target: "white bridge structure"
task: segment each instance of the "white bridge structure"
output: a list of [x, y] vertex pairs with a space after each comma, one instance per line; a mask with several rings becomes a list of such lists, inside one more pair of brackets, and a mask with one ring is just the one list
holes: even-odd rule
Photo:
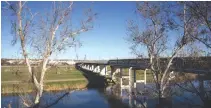
[[[121, 67], [122, 68], [118, 67], [116, 68], [107, 64], [108, 63], [82, 63], [78, 65], [80, 66], [80, 67], [89, 71], [91, 71], [95, 73], [97, 73], [102, 76], [105, 76], [110, 78], [115, 82], [117, 82], [117, 75], [119, 79], [120, 77], [121, 97], [128, 97], [129, 101], [129, 104], [132, 108], [133, 104], [136, 104], [137, 106], [136, 100], [133, 99], [131, 95], [125, 96], [123, 94], [125, 90], [129, 92], [126, 94], [131, 94], [136, 88], [137, 83], [141, 83], [144, 84], [144, 88], [146, 84], [146, 73], [148, 69], [145, 69], [144, 73], [144, 77], [143, 80], [136, 80], [136, 73], [138, 69], [136, 68], [130, 67], [128, 70], [128, 75], [123, 75], [123, 69], [125, 68]], [[124, 81], [125, 79], [127, 84], [123, 84]], [[108, 69], [110, 66], [110, 70]]]
[[[149, 61], [148, 57], [143, 59], [121, 59], [104, 61], [105, 62], [99, 61], [90, 62], [88, 61], [81, 61], [76, 63], [77, 66], [79, 66], [84, 69], [91, 71], [95, 73], [98, 73], [103, 76], [110, 77], [115, 83], [117, 80], [117, 75], [119, 79], [120, 77], [120, 81], [119, 81], [121, 89], [121, 96], [123, 96], [123, 93], [122, 95], [124, 89], [128, 89], [129, 93], [132, 94], [137, 87], [137, 83], [144, 85], [140, 88], [144, 91], [147, 83], [146, 74], [150, 65], [149, 66]], [[175, 58], [172, 63], [170, 70], [171, 71], [170, 76], [171, 78], [175, 77], [173, 75], [174, 72], [182, 72], [191, 73], [211, 75], [211, 57], [198, 57], [196, 58], [185, 57], [181, 58]], [[144, 70], [144, 78], [141, 80], [136, 80], [136, 74], [138, 70]], [[169, 58], [161, 58], [160, 61], [161, 66], [164, 66], [159, 68], [164, 69], [165, 69], [165, 67]], [[129, 94], [129, 105], [131, 106], [136, 103]], [[125, 71], [127, 68], [128, 75], [124, 75], [123, 69]], [[124, 80], [126, 80], [127, 84], [124, 84]]]

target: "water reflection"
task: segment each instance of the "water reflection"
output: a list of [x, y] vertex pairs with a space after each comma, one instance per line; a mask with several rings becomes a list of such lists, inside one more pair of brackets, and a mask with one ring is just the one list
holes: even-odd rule
[[[132, 107], [141, 108], [147, 107], [148, 108], [155, 108], [157, 103], [158, 94], [156, 92], [156, 88], [154, 83], [148, 83], [145, 87], [143, 83], [137, 83], [136, 89], [126, 88], [122, 87], [118, 84], [108, 86], [107, 79], [104, 77], [94, 73], [90, 71], [84, 70], [78, 67], [75, 67], [80, 70], [83, 71], [83, 75], [87, 78], [88, 82], [87, 89], [89, 90], [83, 90], [71, 92], [70, 91], [50, 92], [46, 92], [44, 93], [39, 107], [46, 108], [46, 107], [57, 108], [59, 107], [64, 108], [70, 108], [68, 107], [77, 108], [128, 108], [128, 106]], [[206, 93], [211, 93], [211, 85], [210, 81], [204, 81], [202, 86], [199, 85], [203, 83], [201, 83], [198, 81], [193, 81], [189, 82], [173, 84], [168, 88], [172, 90], [169, 98], [172, 103], [172, 108], [179, 108], [177, 107], [183, 108], [192, 107], [193, 105], [197, 108], [203, 105], [203, 103], [200, 97], [196, 91], [200, 91], [200, 87], [203, 88], [201, 91], [206, 91]], [[2, 96], [2, 103], [1, 107], [7, 107], [11, 103], [12, 108], [22, 108], [23, 106], [20, 97], [16, 96]], [[30, 93], [29, 98], [34, 97]], [[210, 96], [211, 94], [207, 94]]]
[[[172, 108], [179, 108], [177, 107], [184, 108], [193, 108], [191, 107], [198, 108], [205, 108], [204, 105], [206, 101], [210, 101], [207, 103], [211, 103], [210, 99], [211, 93], [211, 82], [210, 80], [202, 81], [197, 80], [188, 82], [173, 84], [168, 88], [171, 89], [169, 100], [170, 98], [170, 106], [167, 107]], [[155, 84], [153, 83], [149, 83], [151, 84], [147, 84], [147, 92], [141, 87], [145, 84], [137, 84], [137, 89], [133, 90], [135, 92], [130, 93], [128, 89], [131, 89], [129, 88], [121, 88], [121, 93], [122, 101], [130, 105], [130, 107], [143, 108], [147, 107], [148, 108], [155, 108], [158, 103], [158, 97], [156, 92], [155, 94]], [[204, 97], [199, 96], [202, 94], [203, 94], [202, 91], [207, 95]], [[210, 104], [205, 107], [207, 108], [211, 108], [211, 106]], [[201, 86], [201, 83], [203, 83], [203, 88], [199, 87]], [[167, 104], [169, 103], [164, 103]]]
[[[59, 92], [46, 92], [44, 93], [42, 98], [39, 107], [44, 108], [50, 107], [53, 108], [59, 108], [57, 107], [66, 108], [103, 108], [109, 108], [109, 105], [107, 100], [96, 90], [85, 90], [81, 91], [76, 91], [69, 93], [65, 91]], [[2, 103], [1, 107], [8, 107], [8, 104], [11, 103], [11, 107], [14, 108], [22, 108], [23, 106], [20, 101], [21, 101], [20, 97], [16, 96], [3, 96], [2, 99]], [[56, 100], [60, 99], [59, 100], [59, 101]], [[63, 98], [60, 98], [61, 97]]]
[[[55, 108], [61, 107], [64, 108], [94, 108], [109, 108], [108, 102], [105, 99], [98, 91], [94, 90], [85, 90], [83, 91], [78, 91], [72, 92], [70, 95], [70, 93], [63, 98], [56, 104], [51, 107]], [[46, 100], [47, 100], [51, 98], [51, 99], [55, 99], [55, 96], [63, 94], [65, 94], [60, 92], [55, 94], [49, 93], [45, 94], [43, 98], [41, 99]], [[52, 100], [47, 102], [50, 102], [48, 103], [52, 102]]]
[[[157, 103], [157, 98], [155, 94], [153, 94], [153, 89], [155, 85], [153, 83], [147, 85], [148, 91], [148, 93], [140, 92], [144, 90], [143, 89], [137, 90], [137, 93], [129, 93], [129, 90], [124, 88], [119, 88], [121, 87], [117, 84], [112, 86], [107, 87], [105, 93], [106, 95], [103, 94], [96, 89], [92, 89], [68, 92], [67, 91], [53, 92], [45, 92], [43, 95], [40, 105], [41, 108], [48, 108], [46, 107], [57, 108], [59, 107], [64, 108], [70, 108], [68, 107], [75, 108], [115, 108], [118, 106], [120, 107], [121, 103], [119, 102], [117, 105], [117, 100], [112, 97], [109, 96], [112, 96], [119, 97], [123, 103], [127, 104], [131, 107], [141, 108], [145, 108], [143, 106], [147, 107], [148, 108], [154, 108]], [[199, 96], [194, 93], [190, 92], [187, 91], [176, 85], [171, 85], [172, 91], [172, 108], [179, 108], [177, 107], [184, 108], [191, 107], [193, 106], [197, 108], [199, 108], [204, 105], [203, 104]], [[16, 96], [2, 96], [2, 103], [1, 107], [4, 108], [4, 107], [8, 107], [8, 104], [11, 103], [11, 107], [14, 108], [21, 108], [24, 106], [21, 104], [21, 100], [20, 97]], [[180, 83], [180, 86], [185, 87], [185, 88], [190, 90], [194, 90], [194, 89], [190, 83], [186, 82], [187, 83]], [[210, 86], [210, 81], [205, 81], [204, 83], [205, 91], [211, 91]], [[193, 86], [199, 89], [199, 81], [192, 81]], [[137, 88], [141, 88], [141, 84], [137, 84]], [[120, 108], [125, 107], [127, 106], [121, 106], [122, 107]], [[31, 97], [32, 93], [29, 97]]]
[[[82, 90], [71, 92], [67, 91], [51, 92], [44, 92], [38, 107], [43, 108], [49, 108], [47, 107], [56, 108], [60, 107], [63, 108], [70, 108], [68, 107], [75, 108], [118, 108], [116, 107], [124, 108], [128, 108], [128, 105], [124, 104], [123, 104], [121, 100], [112, 95], [107, 95], [105, 89], [108, 85], [107, 79], [104, 77], [90, 71], [84, 70], [82, 68], [78, 67], [76, 67], [77, 69], [82, 71], [84, 76], [86, 77], [88, 81], [87, 90]], [[2, 107], [8, 107], [8, 106], [11, 102], [11, 107], [14, 108], [12, 107], [22, 108], [23, 106], [22, 102], [20, 97], [16, 96], [2, 96]], [[33, 94], [29, 94], [30, 99], [31, 98], [34, 97]], [[117, 88], [119, 87], [115, 87], [113, 88]], [[114, 93], [113, 91], [112, 89], [112, 93]]]

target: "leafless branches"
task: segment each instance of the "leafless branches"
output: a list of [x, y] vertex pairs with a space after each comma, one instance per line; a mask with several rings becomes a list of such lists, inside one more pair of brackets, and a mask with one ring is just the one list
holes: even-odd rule
[[[160, 2], [140, 2], [142, 3], [137, 3], [137, 9], [138, 13], [145, 23], [145, 30], [142, 26], [142, 30], [140, 29], [140, 25], [136, 24], [132, 21], [129, 22], [128, 26], [128, 30], [130, 38], [129, 40], [132, 44], [131, 50], [137, 55], [142, 55], [138, 52], [141, 48], [143, 52], [143, 48], [147, 50], [147, 54], [150, 59], [150, 68], [153, 74], [156, 85], [157, 83], [157, 88], [159, 91], [159, 97], [167, 97], [165, 96], [165, 92], [167, 89], [169, 84], [170, 78], [169, 79], [170, 68], [172, 64], [173, 59], [178, 56], [179, 53], [187, 46], [196, 42], [196, 36], [198, 36], [198, 34], [197, 30], [199, 29], [198, 26], [199, 19], [194, 18], [193, 13], [191, 13], [189, 4], [185, 2], [181, 5], [175, 4], [174, 5], [180, 6], [178, 11], [173, 10], [169, 9], [169, 8], [171, 4], [165, 3], [167, 2], [161, 4]], [[182, 31], [178, 29], [182, 29], [183, 31], [182, 35], [176, 37], [176, 41], [171, 40], [171, 43], [174, 43], [174, 46], [172, 50], [169, 46], [169, 39], [173, 38], [171, 36], [168, 32], [169, 30], [174, 31], [180, 32]], [[163, 64], [161, 64], [160, 57], [168, 55], [167, 54], [165, 54], [167, 51], [170, 56], [169, 59]], [[201, 9], [203, 7], [201, 7], [197, 9]], [[198, 12], [197, 15], [201, 15]], [[168, 17], [170, 16], [176, 16], [174, 17]], [[205, 19], [204, 22], [206, 22]], [[197, 3], [192, 3], [195, 4]], [[206, 16], [208, 15], [203, 15]]]
[[[27, 2], [7, 2], [6, 0], [7, 9], [11, 9], [15, 16], [15, 20], [12, 23], [12, 30], [15, 35], [12, 44], [16, 44], [19, 39], [20, 41], [21, 47], [24, 58], [28, 68], [28, 71], [32, 77], [33, 82], [36, 88], [36, 93], [37, 93], [36, 97], [34, 101], [34, 105], [38, 104], [43, 92], [43, 84], [45, 73], [48, 68], [47, 66], [49, 58], [52, 54], [56, 52], [60, 52], [65, 49], [70, 47], [74, 47], [79, 40], [76, 40], [76, 36], [84, 32], [91, 30], [93, 27], [93, 22], [95, 18], [96, 14], [92, 12], [90, 8], [86, 11], [81, 22], [76, 20], [74, 23], [80, 22], [81, 27], [77, 28], [72, 25], [72, 18], [73, 2], [53, 2], [53, 6], [49, 13], [33, 13], [27, 5]], [[35, 76], [32, 69], [30, 60], [32, 56], [30, 55], [34, 55], [37, 53], [36, 57], [41, 59], [39, 66], [40, 77], [38, 78]]]

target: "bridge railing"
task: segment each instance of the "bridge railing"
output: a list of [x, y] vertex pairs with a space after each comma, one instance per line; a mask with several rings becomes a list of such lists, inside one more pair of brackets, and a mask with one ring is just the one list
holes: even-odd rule
[[[210, 56], [208, 57], [177, 57], [173, 59], [172, 63], [171, 70], [177, 71], [190, 72], [196, 73], [201, 72], [211, 73], [211, 58]], [[149, 61], [151, 61], [147, 58], [142, 58], [144, 59], [124, 59], [110, 60], [109, 59], [108, 64], [115, 67], [126, 67], [143, 68], [141, 69], [149, 68]], [[160, 58], [160, 65], [164, 70], [167, 65], [169, 58]]]
[[[177, 57], [173, 59], [171, 67], [171, 71], [189, 72], [192, 73], [211, 73], [211, 56], [207, 57]], [[141, 59], [120, 59], [104, 61], [81, 61], [77, 63], [93, 64], [100, 65], [98, 64], [105, 65], [109, 65], [115, 67], [131, 68], [130, 67], [141, 69], [144, 69], [149, 68], [150, 65], [149, 60], [150, 62], [149, 58], [145, 58]], [[165, 69], [167, 65], [169, 58], [160, 58], [160, 63], [161, 69]]]

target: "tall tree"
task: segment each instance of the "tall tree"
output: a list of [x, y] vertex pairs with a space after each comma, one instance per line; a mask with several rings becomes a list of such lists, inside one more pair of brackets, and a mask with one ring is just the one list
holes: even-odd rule
[[[189, 44], [194, 42], [195, 40], [189, 36], [194, 35], [194, 25], [189, 23], [193, 20], [186, 20], [186, 8], [185, 4], [182, 8], [180, 5], [180, 10], [184, 10], [182, 11], [178, 11], [183, 15], [177, 16], [177, 20], [181, 21], [180, 22], [179, 25], [174, 22], [174, 17], [172, 17], [174, 14], [174, 9], [173, 12], [170, 8], [172, 4], [173, 3], [163, 2], [140, 2], [138, 3], [137, 4], [137, 12], [140, 16], [140, 17], [145, 24], [144, 28], [143, 25], [139, 25], [133, 21], [130, 21], [128, 25], [129, 39], [130, 43], [131, 41], [132, 46], [131, 48], [133, 52], [139, 56], [142, 55], [137, 51], [141, 49], [146, 49], [147, 53], [148, 58], [149, 56], [150, 62], [150, 67], [149, 67], [153, 74], [155, 83], [156, 83], [156, 87], [158, 91], [159, 97], [159, 103], [161, 107], [162, 103], [161, 98], [165, 98], [168, 97], [168, 93], [170, 90], [170, 88], [168, 88], [170, 79], [169, 77], [170, 73], [170, 69], [173, 60], [182, 49]], [[168, 41], [173, 38], [172, 37], [169, 33], [169, 31], [173, 31], [173, 30], [181, 32], [182, 31], [183, 31], [182, 35], [176, 37], [176, 39], [174, 40]], [[161, 57], [168, 57], [168, 60], [161, 64]], [[174, 44], [173, 48], [169, 47], [173, 42]], [[171, 55], [169, 56], [166, 55]]]
[[[72, 20], [73, 16], [72, 12], [73, 10], [73, 2], [52, 2], [52, 8], [49, 8], [49, 12], [40, 14], [34, 13], [30, 10], [30, 7], [27, 7], [27, 2], [23, 2], [5, 2], [7, 5], [7, 9], [10, 9], [15, 17], [15, 18], [12, 22], [12, 28], [14, 35], [14, 39], [12, 42], [13, 44], [20, 43], [21, 45], [22, 54], [25, 60], [25, 62], [28, 68], [28, 71], [32, 78], [34, 86], [36, 87], [36, 96], [33, 104], [29, 105], [25, 103], [26, 106], [31, 106], [39, 104], [43, 91], [44, 78], [46, 71], [48, 68], [48, 62], [50, 57], [55, 53], [59, 53], [63, 51], [69, 47], [74, 47], [78, 42], [76, 36], [81, 33], [91, 30], [93, 27], [93, 21], [96, 14], [92, 12], [90, 8], [86, 10], [84, 15], [81, 21], [78, 21], [80, 26], [78, 27], [73, 26]], [[36, 77], [32, 68], [31, 58], [34, 57], [41, 59], [39, 66], [40, 76]], [[35, 54], [39, 54], [37, 55], [35, 57]], [[74, 24], [76, 23], [78, 22], [74, 22]]]

